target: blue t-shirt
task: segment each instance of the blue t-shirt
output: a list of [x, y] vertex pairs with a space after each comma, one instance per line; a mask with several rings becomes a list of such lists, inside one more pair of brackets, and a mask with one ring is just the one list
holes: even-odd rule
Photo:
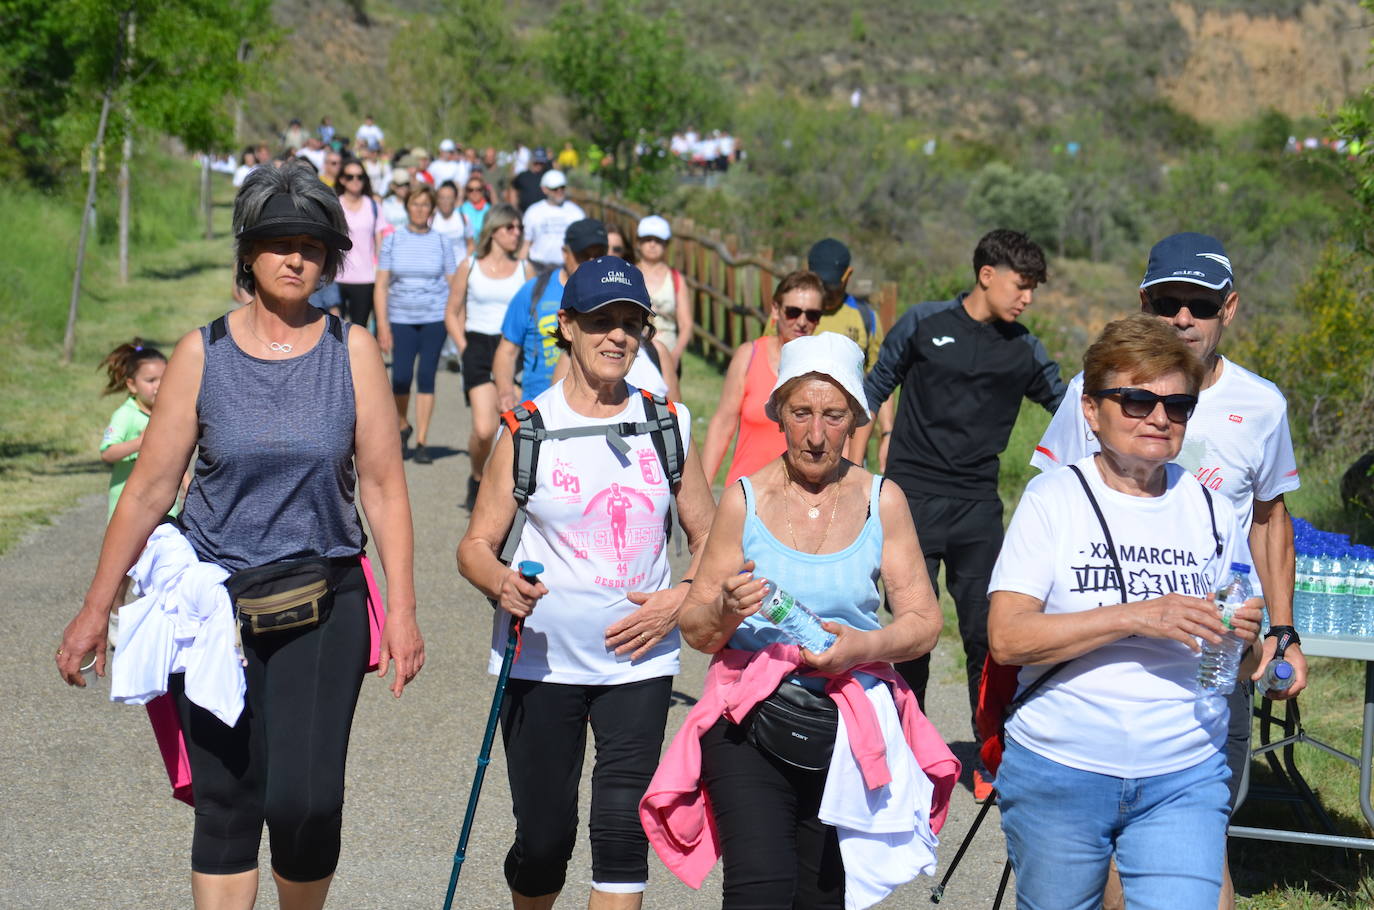
[[540, 280], [537, 276], [526, 282], [514, 295], [507, 309], [501, 332], [504, 338], [519, 346], [523, 353], [523, 371], [522, 392], [524, 399], [532, 399], [550, 387], [554, 371], [561, 352], [556, 343], [557, 315], [562, 301], [564, 275], [561, 268], [556, 275], [549, 279], [536, 306], [531, 308], [534, 285]]
[[456, 273], [457, 263], [450, 240], [434, 229], [421, 234], [411, 231], [407, 225], [384, 237], [377, 268], [391, 272], [387, 296], [387, 316], [389, 322], [400, 324], [425, 324], [443, 321], [449, 293], [448, 277]]

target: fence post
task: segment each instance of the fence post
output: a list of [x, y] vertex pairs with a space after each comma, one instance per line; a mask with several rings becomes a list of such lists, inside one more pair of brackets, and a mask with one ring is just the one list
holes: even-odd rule
[[886, 281], [881, 284], [879, 298], [879, 318], [885, 332], [890, 331], [896, 320], [896, 316], [898, 296], [898, 288], [895, 282]]
[[[768, 323], [769, 316], [771, 312], [773, 292], [775, 285], [775, 275], [769, 268], [759, 267], [757, 271], [759, 283], [758, 308], [764, 315], [764, 321], [760, 324], [757, 334], [762, 335]], [[757, 254], [759, 259], [772, 265], [774, 261], [772, 247], [763, 247]]]
[[[680, 269], [688, 286], [692, 308], [694, 325], [703, 326], [699, 292], [695, 287], [698, 273], [697, 267], [696, 244], [694, 237], [694, 221], [689, 218], [682, 218], [678, 226], [681, 230], [681, 245], [680, 249], [681, 265]], [[709, 345], [703, 343], [699, 350], [709, 356]]]

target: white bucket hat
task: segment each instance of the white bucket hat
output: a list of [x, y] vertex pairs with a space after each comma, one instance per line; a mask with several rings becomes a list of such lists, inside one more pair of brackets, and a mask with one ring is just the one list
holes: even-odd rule
[[778, 378], [765, 405], [765, 414], [769, 419], [779, 422], [776, 399], [777, 391], [790, 380], [810, 374], [817, 374], [838, 384], [850, 399], [857, 416], [856, 426], [866, 425], [871, 419], [863, 386], [863, 372], [864, 354], [857, 344], [846, 336], [831, 332], [799, 337], [783, 345], [779, 363]]

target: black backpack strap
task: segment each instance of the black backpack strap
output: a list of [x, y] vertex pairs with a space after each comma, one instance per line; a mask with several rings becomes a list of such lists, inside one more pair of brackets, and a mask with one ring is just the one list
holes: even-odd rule
[[1092, 492], [1081, 470], [1075, 464], [1069, 464], [1068, 468], [1073, 471], [1083, 489], [1103, 531], [1108, 551], [1117, 575], [1117, 581], [1123, 604], [1129, 601], [1124, 580], [1124, 574], [1111, 533], [1099, 504]]
[[[675, 407], [672, 402], [665, 398], [641, 389], [645, 412], [645, 425], [667, 477], [670, 495], [668, 514], [665, 518], [665, 536], [674, 538], [674, 530], [678, 522], [678, 512], [676, 498], [679, 491], [684, 469], [685, 455]], [[681, 555], [681, 536], [675, 539], [676, 552]]]
[[1206, 486], [1199, 484], [1200, 488], [1207, 503], [1211, 525], [1212, 534], [1216, 545], [1215, 552], [1216, 556], [1221, 556], [1223, 552], [1223, 542], [1218, 532], [1215, 513], [1213, 498]]
[[331, 313], [326, 313], [327, 325], [327, 330], [335, 339], [341, 343], [345, 341], [343, 322], [341, 318]]
[[500, 561], [506, 565], [510, 564], [527, 520], [527, 503], [536, 486], [539, 449], [545, 434], [542, 417], [532, 401], [527, 401], [501, 415], [511, 433], [513, 446], [513, 466], [514, 486], [513, 495], [517, 504], [517, 512], [501, 548]]
[[662, 373], [662, 365], [660, 361], [660, 356], [656, 346], [651, 339], [642, 343], [641, 348], [643, 352], [654, 366]]
[[227, 313], [212, 321], [209, 327], [209, 343], [213, 345], [228, 334], [227, 321]]
[[536, 278], [532, 291], [529, 313], [529, 319], [533, 322], [539, 302], [548, 286], [557, 268], [552, 269], [542, 270]]

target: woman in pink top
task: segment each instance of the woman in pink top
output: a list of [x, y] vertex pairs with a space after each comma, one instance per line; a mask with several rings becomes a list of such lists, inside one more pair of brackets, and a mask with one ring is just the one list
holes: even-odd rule
[[344, 314], [350, 322], [366, 327], [371, 315], [380, 232], [385, 225], [366, 170], [358, 159], [348, 157], [334, 187], [344, 212], [352, 248], [346, 255], [336, 281], [342, 300]]
[[726, 482], [727, 486], [740, 478], [751, 474], [783, 453], [787, 445], [778, 424], [765, 415], [764, 406], [775, 384], [782, 346], [796, 338], [813, 334], [820, 319], [824, 285], [817, 275], [809, 271], [798, 271], [785, 275], [773, 293], [772, 317], [777, 325], [777, 334], [764, 336], [742, 345], [735, 351], [725, 377], [720, 403], [709, 424], [703, 454], [703, 462], [708, 478], [714, 480], [737, 427], [738, 436]]

